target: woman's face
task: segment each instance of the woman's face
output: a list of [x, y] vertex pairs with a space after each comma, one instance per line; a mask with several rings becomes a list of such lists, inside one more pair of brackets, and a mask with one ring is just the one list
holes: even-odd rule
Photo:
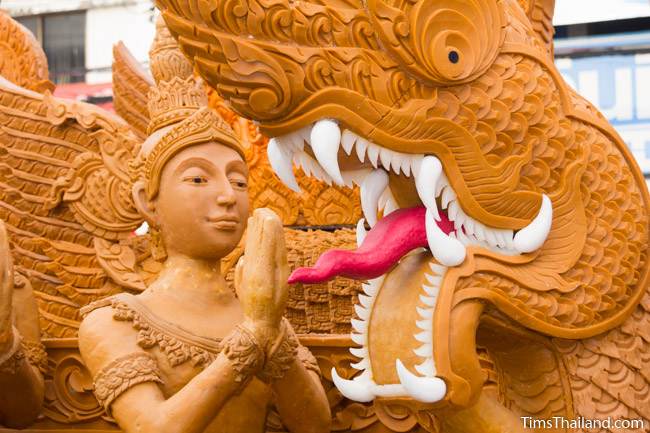
[[155, 214], [168, 253], [180, 253], [194, 258], [209, 259], [220, 259], [233, 250], [243, 235], [249, 211], [247, 184], [248, 173], [246, 164], [235, 150], [216, 143], [207, 143], [187, 148], [175, 155], [164, 167], [161, 176], [159, 193], [155, 201]]

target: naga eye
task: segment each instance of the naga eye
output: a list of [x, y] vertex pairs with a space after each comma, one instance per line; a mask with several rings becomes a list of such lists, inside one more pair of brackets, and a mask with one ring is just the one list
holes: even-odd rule
[[456, 51], [450, 51], [448, 55], [448, 58], [450, 62], [454, 64], [458, 63], [460, 57], [458, 52]]

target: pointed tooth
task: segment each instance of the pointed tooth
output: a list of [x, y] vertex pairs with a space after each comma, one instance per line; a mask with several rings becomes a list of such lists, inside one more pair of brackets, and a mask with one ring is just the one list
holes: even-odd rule
[[333, 366], [331, 373], [333, 383], [343, 396], [353, 401], [360, 402], [371, 402], [375, 397], [372, 391], [373, 386], [372, 382], [364, 380], [350, 380], [342, 379], [338, 374], [335, 368]]
[[356, 228], [356, 233], [357, 247], [361, 246], [367, 234], [367, 232], [365, 228], [365, 220], [366, 219], [362, 218], [358, 221]]
[[310, 124], [302, 128], [295, 133], [303, 139], [303, 143], [306, 142], [310, 144], [311, 142], [311, 132], [313, 128], [314, 124]]
[[364, 358], [359, 361], [360, 362], [355, 363], [351, 363], [350, 366], [355, 369], [360, 370], [366, 370], [370, 367], [369, 362], [367, 358]]
[[381, 169], [377, 169], [368, 175], [361, 186], [360, 192], [362, 209], [365, 217], [371, 227], [375, 225], [377, 221], [378, 200], [388, 185], [389, 180], [386, 172]]
[[480, 241], [484, 241], [486, 238], [486, 228], [483, 224], [476, 221], [475, 220], [474, 227], [474, 236]]
[[528, 253], [537, 250], [543, 245], [547, 238], [551, 228], [553, 215], [553, 206], [551, 201], [547, 195], [543, 195], [540, 209], [534, 220], [527, 226], [516, 233], [514, 237], [514, 245], [516, 250], [522, 253]]
[[443, 174], [440, 179], [436, 186], [435, 192], [435, 196], [438, 197], [441, 193], [443, 189], [444, 188], [449, 186], [449, 185], [445, 175]]
[[428, 378], [416, 376], [407, 370], [399, 358], [396, 362], [396, 369], [400, 382], [404, 387], [409, 396], [418, 401], [425, 403], [434, 403], [444, 399], [446, 392], [446, 384], [442, 379], [435, 377]]
[[382, 210], [384, 209], [387, 201], [391, 194], [390, 188], [386, 187], [386, 188], [380, 196], [377, 203], [377, 209]]
[[300, 132], [295, 132], [283, 137], [284, 141], [288, 144], [293, 151], [304, 151], [304, 141], [303, 137]]
[[423, 344], [422, 346], [412, 351], [418, 356], [424, 358], [433, 356], [432, 355], [432, 344]]
[[357, 305], [354, 306], [355, 311], [358, 317], [364, 321], [368, 319], [370, 315], [370, 311], [357, 304]]
[[456, 196], [451, 186], [447, 185], [443, 190], [442, 195], [441, 205], [442, 209], [446, 209], [450, 202], [456, 198]]
[[354, 188], [354, 177], [348, 172], [343, 171], [341, 174], [342, 175], [343, 183], [347, 188]]
[[357, 157], [362, 164], [365, 160], [365, 155], [370, 143], [366, 140], [361, 137], [360, 136], [357, 140], [355, 150], [356, 148]]
[[416, 307], [416, 309], [421, 318], [426, 319], [432, 319], [433, 315], [433, 309], [427, 309], [419, 307]]
[[433, 325], [431, 320], [430, 319], [428, 320], [422, 320], [416, 321], [416, 325], [420, 330], [431, 332], [432, 330]]
[[428, 297], [423, 295], [420, 295], [420, 299], [423, 304], [429, 307], [435, 307], [436, 302], [436, 298], [432, 297]]
[[320, 181], [324, 182], [330, 185], [332, 181], [328, 174], [321, 167], [311, 156], [304, 152], [299, 152], [295, 158], [299, 160], [301, 167], [307, 176], [313, 177]]
[[507, 242], [506, 241], [506, 231], [504, 230], [495, 230], [494, 232], [496, 239], [496, 245], [503, 248], [506, 247]]
[[344, 150], [347, 155], [350, 155], [351, 153], [358, 136], [352, 132], [348, 130], [344, 130], [344, 131], [341, 138], [341, 143]]
[[497, 240], [493, 229], [487, 228], [486, 228], [485, 232], [486, 238], [486, 240], [490, 246], [496, 246]]
[[365, 169], [351, 170], [342, 172], [342, 176], [346, 184], [347, 185], [351, 184], [351, 188], [355, 184], [360, 186], [368, 175], [373, 171], [368, 168], [363, 168]]
[[411, 159], [411, 172], [416, 179], [419, 175], [420, 170], [422, 162], [422, 161], [424, 157], [420, 155], [416, 155], [418, 156], [413, 156]]
[[138, 236], [142, 236], [146, 235], [149, 231], [150, 228], [148, 223], [145, 220], [135, 231], [134, 233]]
[[456, 237], [463, 245], [467, 246], [472, 244], [472, 242], [470, 238], [463, 233], [462, 229], [456, 231]]
[[310, 173], [308, 173], [306, 168], [305, 167], [305, 158], [306, 154], [303, 152], [299, 152], [295, 154], [294, 155], [294, 163], [299, 167], [302, 169], [306, 176], [310, 176]]
[[452, 200], [449, 204], [448, 209], [448, 216], [451, 221], [455, 221], [458, 214], [459, 206], [458, 202], [456, 200]]
[[432, 358], [427, 358], [423, 363], [415, 366], [416, 371], [422, 375], [426, 377], [434, 377], [436, 373], [434, 365], [433, 360]]
[[431, 331], [424, 331], [414, 335], [414, 338], [421, 343], [430, 344], [432, 343], [432, 335]]
[[355, 319], [351, 319], [351, 324], [353, 329], [357, 332], [362, 334], [366, 332], [367, 330], [367, 322], [361, 320]]
[[353, 342], [358, 345], [364, 345], [366, 344], [366, 340], [365, 336], [361, 334], [351, 333], [350, 336]]
[[282, 146], [278, 139], [273, 138], [268, 142], [267, 153], [270, 164], [276, 174], [285, 185], [295, 192], [300, 193], [301, 191], [294, 174], [293, 170], [292, 161], [293, 157], [289, 150]]
[[393, 152], [393, 156], [391, 160], [391, 170], [395, 173], [399, 175], [402, 165], [402, 160], [406, 157], [401, 154], [396, 152]]
[[438, 226], [428, 208], [427, 210], [425, 220], [426, 231], [428, 243], [432, 253], [436, 260], [442, 264], [448, 266], [456, 266], [460, 264], [465, 260], [466, 254], [466, 247], [458, 240], [446, 235]]
[[438, 264], [432, 262], [431, 264], [430, 262], [430, 267], [433, 273], [440, 276], [442, 275], [446, 272], [446, 268], [445, 267]]
[[380, 150], [380, 158], [381, 164], [386, 171], [390, 171], [391, 169], [391, 164], [395, 154], [392, 150], [385, 148], [381, 147]]
[[378, 159], [380, 151], [380, 148], [376, 145], [370, 142], [368, 148], [367, 152], [368, 156], [368, 160], [370, 161], [374, 168], [378, 168]]
[[392, 197], [392, 194], [387, 201], [384, 207], [383, 215], [384, 217], [388, 215], [396, 210], [400, 209], [399, 208], [395, 201]]
[[425, 277], [428, 282], [435, 287], [439, 287], [441, 285], [442, 281], [442, 277], [437, 275], [435, 275], [425, 274]]
[[453, 219], [455, 231], [462, 231], [464, 223], [467, 218], [467, 217], [462, 210], [461, 206], [457, 206], [457, 211], [454, 219]]
[[363, 284], [362, 287], [365, 294], [371, 297], [374, 297], [377, 293], [378, 289], [379, 288], [371, 284]]
[[344, 184], [341, 174], [338, 161], [338, 153], [341, 140], [341, 133], [338, 125], [334, 120], [325, 119], [317, 122], [311, 130], [311, 147], [319, 163], [328, 175], [339, 185]]
[[438, 159], [434, 156], [429, 155], [424, 157], [420, 165], [419, 173], [415, 178], [416, 188], [420, 199], [428, 210], [432, 212], [435, 219], [440, 219], [437, 206], [435, 190], [442, 173], [442, 165]]
[[426, 294], [431, 297], [437, 297], [439, 290], [437, 287], [432, 287], [425, 285], [422, 286], [422, 287]]
[[474, 220], [470, 217], [467, 217], [465, 220], [463, 225], [465, 229], [466, 234], [469, 236], [474, 234], [475, 226]]
[[371, 306], [373, 302], [373, 298], [370, 297], [366, 295], [360, 294], [359, 294], [358, 298], [359, 302], [364, 308], [369, 309]]
[[506, 244], [506, 248], [513, 250], [515, 249], [514, 242], [514, 232], [511, 230], [507, 230], [506, 234], [505, 235]]
[[411, 175], [411, 170], [412, 160], [413, 158], [409, 155], [402, 155], [400, 163], [400, 167], [402, 172], [405, 176], [410, 177]]
[[352, 355], [358, 358], [365, 358], [368, 356], [368, 352], [367, 348], [363, 347], [359, 348], [350, 348], [349, 350]]

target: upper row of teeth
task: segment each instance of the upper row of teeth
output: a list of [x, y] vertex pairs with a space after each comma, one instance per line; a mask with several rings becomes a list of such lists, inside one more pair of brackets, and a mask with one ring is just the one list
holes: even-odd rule
[[[384, 217], [397, 207], [388, 187], [388, 171], [414, 177], [419, 197], [427, 209], [426, 226], [429, 245], [435, 258], [445, 266], [455, 266], [463, 262], [466, 254], [466, 246], [479, 246], [506, 255], [512, 255], [531, 252], [539, 249], [548, 236], [552, 220], [552, 204], [545, 195], [538, 215], [528, 226], [517, 232], [489, 227], [470, 217], [464, 212], [438, 158], [432, 155], [400, 153], [377, 145], [348, 130], [341, 131], [339, 126], [334, 120], [324, 119], [293, 133], [271, 139], [268, 148], [268, 158], [274, 170], [285, 184], [295, 191], [301, 191], [293, 172], [293, 163], [297, 163], [309, 175], [329, 183], [348, 186], [359, 185], [362, 207], [366, 221], [372, 226], [377, 222], [377, 212], [383, 210]], [[341, 172], [338, 161], [338, 154], [341, 147], [348, 156], [354, 151], [361, 163], [368, 161], [375, 169], [366, 168], [354, 171]], [[455, 231], [447, 235], [434, 222], [440, 219], [440, 210], [447, 210], [448, 218], [454, 223]], [[305, 151], [305, 142], [311, 147], [316, 159]], [[441, 209], [437, 207], [440, 198]]]

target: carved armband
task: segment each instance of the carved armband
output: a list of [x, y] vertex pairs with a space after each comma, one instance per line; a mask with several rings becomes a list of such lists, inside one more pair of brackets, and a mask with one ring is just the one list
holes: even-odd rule
[[291, 367], [296, 358], [307, 370], [312, 371], [320, 376], [320, 370], [315, 358], [308, 349], [300, 344], [288, 320], [284, 317], [280, 335], [269, 351], [266, 364], [258, 376], [264, 382], [269, 383], [275, 380], [281, 379]]
[[265, 355], [253, 333], [242, 325], [238, 325], [232, 333], [222, 341], [223, 349], [223, 353], [231, 362], [236, 373], [235, 381], [243, 385], [247, 384], [252, 377], [260, 368], [264, 363]]
[[24, 362], [25, 354], [22, 348], [22, 339], [19, 333], [15, 327], [12, 327], [13, 337], [13, 343], [11, 349], [5, 354], [0, 354], [0, 373], [16, 374], [21, 364]]
[[291, 367], [293, 362], [296, 358], [300, 346], [299, 342], [286, 318], [283, 320], [281, 333], [268, 352], [268, 359], [263, 369], [258, 376], [264, 382], [269, 383], [275, 380], [281, 379]]
[[33, 367], [37, 368], [40, 372], [44, 374], [46, 372], [48, 355], [43, 344], [37, 341], [33, 341], [23, 340], [22, 345], [25, 355], [28, 361]]
[[110, 415], [110, 405], [116, 398], [135, 385], [146, 382], [163, 383], [159, 369], [155, 359], [149, 353], [134, 353], [116, 359], [102, 369], [96, 376], [94, 380], [94, 392], [96, 397], [99, 402], [106, 410]]
[[309, 349], [306, 347], [301, 345], [298, 348], [297, 356], [302, 365], [309, 371], [316, 373], [320, 378], [321, 372], [316, 359]]

